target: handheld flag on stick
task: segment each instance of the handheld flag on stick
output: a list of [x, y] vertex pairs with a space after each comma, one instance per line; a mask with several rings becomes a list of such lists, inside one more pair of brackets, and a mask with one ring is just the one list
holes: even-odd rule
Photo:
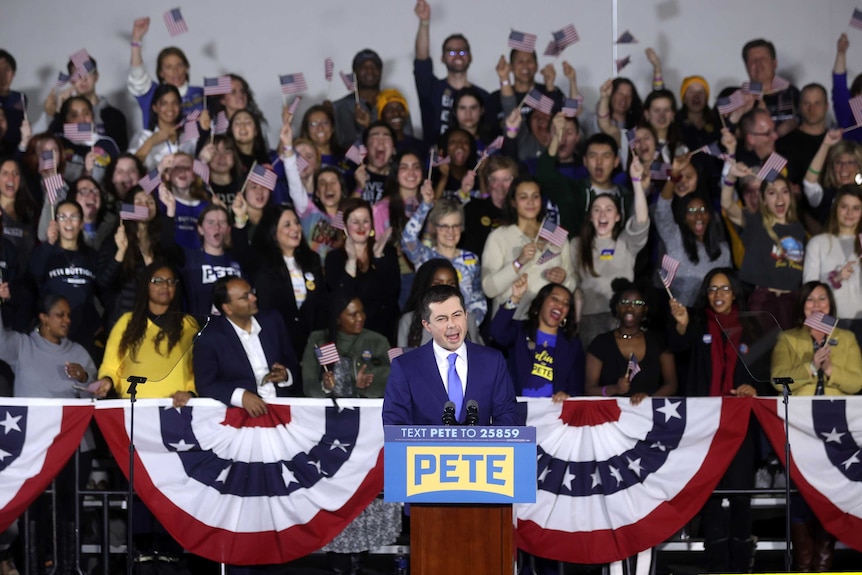
[[295, 74], [280, 75], [279, 78], [281, 89], [283, 95], [306, 92], [308, 89], [306, 81], [303, 73], [293, 73]]
[[188, 32], [188, 28], [179, 8], [175, 8], [165, 12], [163, 16], [164, 20], [170, 36], [173, 37]]
[[333, 76], [334, 68], [334, 62], [331, 57], [327, 57], [324, 64], [325, 72], [325, 79], [327, 82], [331, 82]]
[[144, 191], [151, 194], [161, 183], [160, 175], [157, 169], [153, 170], [139, 180], [138, 183]]
[[631, 353], [627, 367], [627, 378], [630, 382], [641, 370], [641, 369], [634, 353]]
[[816, 311], [811, 313], [804, 321], [805, 326], [822, 333], [827, 334], [827, 338], [831, 337], [837, 325], [837, 318], [823, 313], [823, 312]]
[[533, 34], [525, 33], [512, 30], [508, 38], [507, 46], [512, 49], [525, 52], [533, 52], [535, 49], [535, 45], [537, 38], [537, 36]]
[[763, 165], [757, 175], [757, 178], [763, 181], [773, 182], [780, 174], [787, 163], [787, 160], [783, 157], [775, 152], [773, 152]]
[[136, 221], [146, 221], [149, 215], [149, 210], [146, 206], [134, 204], [129, 204], [123, 203], [119, 214], [121, 220]]
[[331, 342], [315, 347], [315, 355], [320, 365], [325, 368], [329, 365], [336, 363], [341, 359], [335, 344]]
[[662, 263], [659, 272], [660, 278], [670, 298], [673, 299], [670, 288], [680, 264], [680, 262], [669, 255], [665, 254], [662, 259]]
[[538, 234], [538, 238], [547, 240], [552, 244], [558, 247], [562, 247], [568, 240], [568, 231], [563, 228], [550, 219], [545, 218]]
[[228, 94], [231, 92], [231, 80], [230, 76], [225, 75], [213, 78], [204, 78], [203, 88], [205, 96], [212, 96]]

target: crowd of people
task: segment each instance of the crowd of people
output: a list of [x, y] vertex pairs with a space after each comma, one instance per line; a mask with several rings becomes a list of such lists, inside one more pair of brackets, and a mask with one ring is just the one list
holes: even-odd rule
[[[53, 89], [32, 124], [22, 94], [11, 89], [18, 63], [10, 52], [0, 49], [0, 322], [0, 394], [19, 397], [126, 397], [129, 375], [148, 375], [159, 382], [138, 389], [138, 397], [171, 397], [177, 407], [199, 394], [245, 409], [252, 418], [266, 412], [266, 399], [284, 396], [382, 397], [389, 373], [388, 351], [408, 352], [430, 340], [420, 303], [426, 290], [441, 283], [459, 288], [467, 308], [469, 339], [505, 351], [517, 395], [563, 400], [576, 396], [628, 397], [633, 405], [655, 396], [751, 396], [774, 393], [768, 374], [794, 377], [794, 395], [850, 395], [862, 387], [862, 296], [862, 132], [850, 101], [862, 93], [862, 75], [848, 87], [845, 34], [837, 42], [831, 90], [836, 127], [830, 129], [828, 88], [814, 83], [798, 88], [778, 74], [775, 46], [764, 38], [750, 41], [741, 50], [747, 81], [717, 90], [703, 76], [687, 76], [677, 92], [664, 84], [660, 54], [646, 49], [654, 73], [643, 99], [636, 80], [618, 77], [601, 84], [598, 102], [584, 102], [573, 66], [563, 61], [566, 88], [557, 87], [553, 64], [539, 70], [536, 52], [515, 48], [496, 65], [500, 88], [490, 92], [470, 82], [471, 44], [461, 33], [446, 37], [440, 56], [446, 75], [435, 76], [430, 43], [431, 7], [418, 0], [414, 71], [422, 131], [414, 130], [403, 88], [381, 88], [382, 59], [367, 48], [353, 58], [354, 92], [338, 100], [315, 103], [298, 119], [284, 106], [275, 150], [267, 143], [268, 122], [243, 76], [230, 73], [219, 91], [190, 84], [188, 57], [176, 46], [161, 49], [152, 78], [141, 55], [150, 19], [133, 22], [128, 90], [140, 105], [144, 129], [131, 135], [125, 116], [98, 93], [99, 67], [91, 54], [68, 60], [69, 84]], [[749, 498], [739, 494], [725, 510], [712, 499], [704, 511], [707, 569], [746, 571], [754, 551]], [[368, 509], [331, 547], [334, 573], [357, 573], [360, 551], [390, 542], [398, 514], [381, 504]], [[809, 511], [793, 517], [796, 568], [828, 570], [835, 544]], [[752, 488], [757, 466], [769, 455], [755, 424], [723, 481], [726, 488]], [[744, 352], [781, 328], [775, 344], [758, 356]], [[812, 315], [839, 320], [829, 333], [807, 321]], [[320, 352], [331, 342], [339, 357], [325, 365]]]

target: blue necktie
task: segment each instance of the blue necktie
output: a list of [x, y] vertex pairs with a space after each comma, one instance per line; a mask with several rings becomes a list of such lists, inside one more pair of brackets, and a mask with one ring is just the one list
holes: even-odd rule
[[455, 404], [455, 408], [456, 418], [460, 419], [460, 417], [463, 401], [463, 394], [462, 383], [455, 366], [458, 355], [452, 352], [448, 357], [449, 364], [448, 375], [448, 392], [449, 400]]

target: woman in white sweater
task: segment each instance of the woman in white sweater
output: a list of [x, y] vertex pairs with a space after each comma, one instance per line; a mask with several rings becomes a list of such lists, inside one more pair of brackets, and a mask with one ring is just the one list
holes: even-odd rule
[[538, 238], [544, 219], [544, 206], [538, 182], [526, 176], [518, 179], [510, 186], [504, 209], [509, 225], [500, 226], [488, 236], [482, 256], [482, 287], [485, 295], [492, 299], [491, 317], [507, 299], [512, 284], [519, 275], [526, 274], [528, 278], [527, 292], [520, 301], [515, 316], [516, 321], [524, 319], [531, 302], [540, 289], [548, 283], [560, 283], [574, 293], [576, 282], [567, 238], [560, 247], [547, 240]]
[[859, 235], [862, 231], [862, 192], [858, 186], [851, 185], [840, 188], [832, 205], [826, 231], [810, 239], [805, 254], [803, 273], [803, 282], [820, 281], [831, 286], [835, 297], [838, 319], [851, 320], [850, 328], [856, 333], [862, 325], [862, 275], [859, 258], [862, 251]]

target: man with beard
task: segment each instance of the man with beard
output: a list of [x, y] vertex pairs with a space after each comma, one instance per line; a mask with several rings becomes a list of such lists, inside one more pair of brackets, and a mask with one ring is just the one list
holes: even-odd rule
[[467, 72], [472, 60], [470, 45], [467, 39], [461, 34], [453, 34], [444, 39], [441, 59], [447, 70], [447, 76], [441, 79], [434, 76], [429, 44], [431, 10], [426, 0], [419, 0], [414, 10], [419, 19], [415, 43], [414, 76], [420, 103], [424, 139], [430, 146], [437, 142], [438, 136], [446, 132], [449, 126], [448, 120], [456, 93], [462, 89], [471, 86], [480, 93], [484, 105], [488, 99], [488, 93], [483, 89], [470, 83], [467, 77]]

